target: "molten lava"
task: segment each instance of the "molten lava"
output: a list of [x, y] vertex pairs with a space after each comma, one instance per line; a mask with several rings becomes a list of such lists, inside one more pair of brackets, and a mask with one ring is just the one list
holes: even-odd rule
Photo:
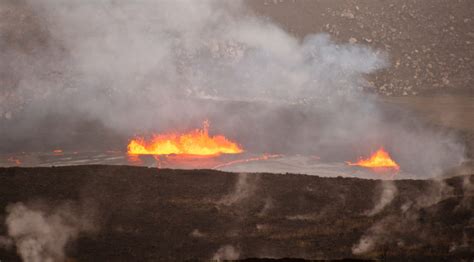
[[354, 166], [360, 166], [364, 167], [378, 169], [376, 168], [388, 169], [392, 169], [399, 170], [400, 168], [399, 166], [390, 156], [384, 149], [382, 146], [379, 150], [378, 150], [367, 159], [361, 159], [358, 161], [354, 163], [350, 162], [345, 162], [349, 165]]
[[220, 164], [213, 167], [213, 169], [216, 169], [234, 165], [237, 164], [251, 162], [258, 161], [262, 161], [269, 160], [269, 159], [281, 157], [283, 155], [275, 154], [264, 154], [261, 156], [250, 158], [236, 160]]
[[160, 134], [154, 135], [151, 141], [147, 141], [143, 138], [139, 137], [131, 140], [128, 145], [128, 154], [135, 155], [168, 155], [172, 154], [183, 155], [208, 156], [216, 156], [222, 154], [235, 154], [243, 152], [243, 149], [236, 143], [229, 140], [222, 135], [218, 135], [210, 137], [208, 132], [209, 128], [209, 122], [205, 121], [202, 129], [197, 129], [185, 134], [167, 133], [169, 134]]

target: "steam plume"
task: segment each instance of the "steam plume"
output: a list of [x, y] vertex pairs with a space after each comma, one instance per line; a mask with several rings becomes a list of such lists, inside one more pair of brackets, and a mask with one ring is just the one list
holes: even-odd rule
[[62, 261], [66, 258], [65, 251], [66, 244], [70, 241], [76, 239], [81, 232], [91, 232], [94, 228], [92, 222], [79, 214], [70, 204], [65, 204], [52, 210], [42, 207], [31, 207], [20, 202], [7, 206], [7, 214], [6, 223], [8, 230], [8, 236], [6, 240], [13, 242], [20, 257], [26, 262]]
[[220, 202], [221, 203], [228, 206], [234, 204], [238, 203], [252, 196], [256, 190], [258, 177], [253, 176], [245, 173], [240, 173], [238, 176], [233, 192], [225, 196]]
[[220, 247], [213, 256], [212, 259], [214, 261], [218, 261], [235, 260], [239, 259], [240, 253], [234, 246], [230, 245], [226, 245], [221, 247]]
[[[334, 43], [327, 34], [308, 35], [303, 40], [294, 37], [270, 21], [254, 16], [241, 1], [204, 0], [200, 1], [170, 0], [161, 1], [145, 0], [137, 2], [106, 0], [94, 1], [64, 0], [2, 1], [3, 7], [28, 17], [21, 23], [13, 17], [2, 17], [5, 26], [0, 30], [13, 40], [1, 43], [0, 56], [3, 62], [0, 76], [5, 83], [0, 91], [0, 148], [5, 151], [49, 148], [54, 145], [99, 147], [105, 139], [95, 136], [116, 137], [118, 145], [133, 134], [196, 127], [205, 119], [210, 119], [216, 129], [240, 140], [246, 149], [257, 152], [305, 153], [318, 154], [329, 161], [342, 161], [354, 158], [383, 144], [406, 171], [422, 176], [433, 176], [463, 161], [463, 147], [452, 135], [433, 130], [415, 120], [398, 113], [388, 116], [371, 96], [362, 90], [370, 88], [363, 77], [389, 65], [388, 54], [361, 45]], [[15, 35], [18, 30], [35, 33]], [[81, 139], [81, 146], [74, 142]]]
[[389, 204], [390, 204], [397, 194], [398, 192], [397, 188], [394, 182], [389, 180], [385, 181], [381, 182], [382, 191], [380, 197], [378, 201], [372, 210], [367, 213], [368, 216], [372, 216], [380, 212]]

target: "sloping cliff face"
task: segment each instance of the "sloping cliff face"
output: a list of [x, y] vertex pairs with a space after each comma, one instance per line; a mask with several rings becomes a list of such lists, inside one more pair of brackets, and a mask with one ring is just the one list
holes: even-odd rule
[[[461, 259], [473, 256], [474, 225], [473, 221], [474, 175], [449, 178], [442, 180], [411, 180], [385, 181], [350, 178], [323, 178], [303, 175], [239, 174], [205, 170], [174, 170], [119, 166], [78, 166], [49, 168], [0, 168], [0, 200], [3, 223], [0, 229], [2, 239], [1, 260], [14, 261], [31, 254], [24, 251], [21, 240], [15, 232], [20, 224], [23, 232], [32, 239], [40, 255], [61, 256], [79, 261], [142, 261], [200, 259], [282, 258], [327, 259], [356, 258], [371, 259], [384, 258], [420, 258], [435, 260], [443, 258]], [[51, 242], [48, 234], [38, 228], [54, 228], [49, 231], [64, 237], [64, 243]], [[57, 232], [58, 228], [68, 229]]]

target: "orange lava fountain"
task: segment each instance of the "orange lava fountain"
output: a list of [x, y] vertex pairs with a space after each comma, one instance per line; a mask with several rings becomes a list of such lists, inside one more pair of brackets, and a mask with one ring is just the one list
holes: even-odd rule
[[216, 156], [222, 154], [235, 154], [242, 153], [243, 149], [236, 143], [229, 140], [222, 135], [217, 135], [210, 137], [208, 132], [209, 128], [209, 122], [205, 121], [202, 129], [197, 129], [187, 133], [183, 134], [170, 133], [166, 134], [160, 134], [154, 135], [150, 142], [141, 137], [138, 137], [130, 141], [128, 145], [128, 154], [133, 155], [169, 155], [173, 154], [182, 155], [209, 156]]
[[361, 159], [358, 161], [354, 163], [350, 162], [345, 162], [349, 165], [354, 166], [360, 166], [369, 168], [373, 168], [375, 169], [380, 168], [385, 169], [383, 168], [399, 170], [400, 168], [399, 166], [390, 156], [384, 149], [382, 146], [379, 150], [378, 150], [367, 159]]

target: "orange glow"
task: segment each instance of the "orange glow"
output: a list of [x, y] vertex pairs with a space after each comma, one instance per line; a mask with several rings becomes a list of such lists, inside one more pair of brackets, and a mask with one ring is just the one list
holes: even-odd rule
[[63, 150], [59, 149], [55, 149], [54, 151], [53, 149], [53, 155], [58, 156], [63, 155]]
[[127, 158], [129, 163], [132, 164], [136, 165], [140, 165], [144, 163], [143, 162], [137, 155], [133, 155], [129, 154]]
[[241, 163], [245, 163], [249, 162], [260, 161], [268, 160], [272, 158], [277, 158], [282, 156], [283, 155], [275, 154], [264, 154], [261, 156], [251, 158], [243, 159], [236, 160], [221, 164], [214, 166], [213, 169], [215, 169], [230, 166]]
[[170, 133], [166, 134], [160, 134], [154, 135], [151, 141], [146, 141], [143, 137], [138, 137], [131, 140], [128, 145], [128, 154], [135, 155], [168, 155], [172, 154], [185, 155], [208, 156], [216, 156], [222, 154], [235, 154], [243, 152], [243, 149], [237, 144], [229, 140], [222, 135], [218, 135], [210, 137], [208, 132], [209, 126], [208, 121], [205, 121], [202, 129], [197, 129], [187, 133], [183, 134]]
[[396, 163], [384, 149], [382, 146], [379, 150], [378, 150], [367, 159], [361, 159], [358, 161], [354, 163], [350, 162], [345, 162], [349, 165], [354, 166], [360, 166], [370, 168], [386, 168], [398, 170], [400, 169], [399, 165]]
[[21, 163], [20, 159], [17, 158], [12, 156], [13, 157], [9, 157], [7, 160], [10, 162], [15, 164], [16, 165], [21, 165]]

